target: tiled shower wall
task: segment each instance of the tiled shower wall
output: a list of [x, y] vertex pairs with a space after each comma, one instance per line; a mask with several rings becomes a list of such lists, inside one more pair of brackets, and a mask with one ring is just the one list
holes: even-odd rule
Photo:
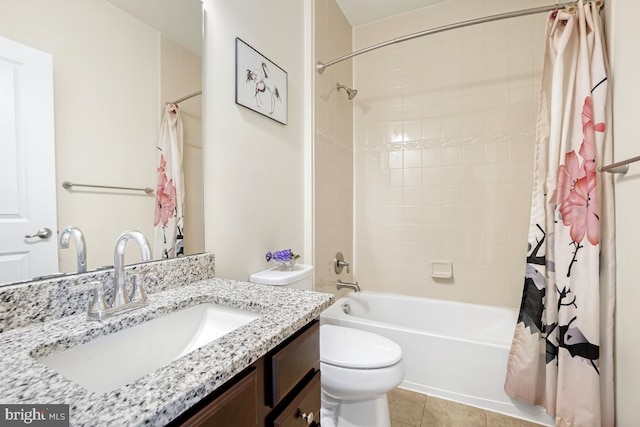
[[[543, 55], [546, 13], [468, 27], [397, 44], [357, 57], [354, 61], [354, 85], [359, 90], [354, 102], [355, 277], [366, 290], [518, 308], [523, 280], [532, 180], [535, 121]], [[354, 50], [403, 35], [464, 20], [547, 4], [548, 0], [455, 0], [354, 28]], [[430, 274], [431, 261], [452, 261], [453, 277], [449, 279], [433, 279]]]
[[[351, 281], [352, 276], [344, 270], [338, 277], [333, 269], [333, 262], [336, 252], [341, 251], [349, 263], [353, 261], [353, 104], [348, 99], [344, 91], [336, 92], [336, 82], [352, 87], [352, 61], [346, 61], [328, 69], [321, 75], [316, 74], [314, 104], [315, 129], [314, 148], [314, 177], [315, 257], [314, 264], [316, 268], [315, 290], [336, 293], [336, 280]], [[315, 58], [325, 61], [352, 52], [352, 28], [334, 0], [315, 0]]]

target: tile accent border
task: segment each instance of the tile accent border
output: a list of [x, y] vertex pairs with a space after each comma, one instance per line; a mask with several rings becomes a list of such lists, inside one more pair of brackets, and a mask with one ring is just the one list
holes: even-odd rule
[[367, 154], [387, 152], [407, 150], [423, 149], [439, 147], [458, 146], [477, 144], [517, 141], [530, 138], [535, 136], [535, 132], [516, 132], [509, 134], [492, 134], [476, 136], [469, 136], [438, 138], [399, 142], [393, 143], [385, 143], [378, 145], [369, 145], [368, 143], [364, 146], [358, 146], [355, 150], [355, 154]]

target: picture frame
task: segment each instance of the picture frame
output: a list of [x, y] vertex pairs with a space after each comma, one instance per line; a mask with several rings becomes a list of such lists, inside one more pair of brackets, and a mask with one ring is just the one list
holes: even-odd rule
[[288, 73], [237, 36], [236, 41], [236, 65], [235, 102], [239, 105], [254, 111], [285, 125], [287, 124], [288, 101]]

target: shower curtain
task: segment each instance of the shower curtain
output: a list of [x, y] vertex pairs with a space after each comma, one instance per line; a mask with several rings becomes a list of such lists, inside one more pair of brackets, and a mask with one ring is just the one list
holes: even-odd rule
[[533, 191], [523, 296], [509, 358], [505, 388], [509, 396], [533, 404], [543, 405], [556, 420], [556, 426], [589, 427], [614, 427], [613, 366], [614, 250], [613, 182], [610, 174], [598, 172], [598, 167], [612, 162], [611, 117], [607, 77], [609, 73], [601, 18], [596, 2], [580, 2], [570, 10], [552, 12], [547, 24], [547, 41], [537, 122]]
[[183, 223], [184, 203], [183, 171], [182, 167], [183, 149], [183, 127], [178, 104], [169, 103], [165, 107], [165, 112], [161, 124], [159, 140], [157, 148], [158, 174], [154, 228], [154, 246], [153, 250], [154, 258], [170, 258], [179, 256], [184, 253]]

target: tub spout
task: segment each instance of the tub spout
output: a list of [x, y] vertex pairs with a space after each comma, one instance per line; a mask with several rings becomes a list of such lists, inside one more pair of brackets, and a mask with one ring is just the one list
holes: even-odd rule
[[360, 292], [361, 290], [357, 282], [354, 283], [344, 282], [339, 279], [337, 282], [336, 286], [337, 290], [344, 289], [342, 288], [347, 288], [351, 289], [355, 292]]

